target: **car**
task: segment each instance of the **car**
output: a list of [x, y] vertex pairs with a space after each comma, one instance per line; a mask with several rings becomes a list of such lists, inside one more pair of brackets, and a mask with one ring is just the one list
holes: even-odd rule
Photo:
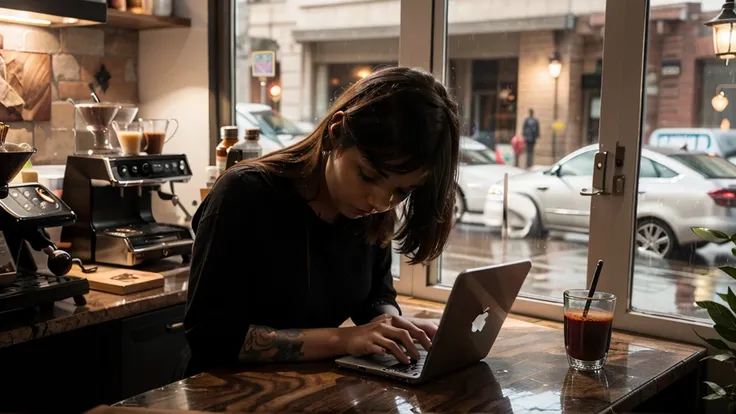
[[305, 122], [294, 122], [284, 117], [278, 112], [268, 105], [253, 103], [240, 103], [236, 105], [236, 124], [239, 128], [239, 135], [244, 137], [244, 128], [260, 128], [262, 145], [264, 154], [286, 147], [295, 143], [302, 139], [312, 132], [314, 127], [311, 123]]
[[459, 156], [459, 170], [458, 189], [455, 202], [455, 221], [459, 223], [467, 212], [476, 213], [482, 213], [486, 195], [490, 186], [503, 179], [505, 172], [510, 175], [522, 174], [524, 170], [516, 167], [504, 164], [502, 159], [498, 153], [479, 142], [469, 137], [461, 137]]
[[724, 158], [736, 164], [736, 133], [729, 129], [723, 130], [716, 128], [663, 128], [654, 130], [649, 138], [649, 145], [659, 147], [671, 147], [715, 154]]
[[[691, 231], [691, 227], [706, 227], [720, 230], [729, 234], [736, 233], [736, 166], [725, 159], [713, 154], [686, 151], [681, 149], [644, 146], [641, 152], [635, 245], [639, 253], [660, 258], [669, 258], [684, 249], [701, 246], [703, 242]], [[510, 177], [508, 185], [508, 225], [510, 237], [542, 237], [550, 230], [588, 233], [591, 198], [579, 195], [582, 189], [591, 187], [594, 157], [599, 145], [590, 145], [570, 154], [545, 171], [536, 171]], [[484, 208], [483, 223], [491, 227], [500, 227], [503, 210], [503, 185], [497, 182], [489, 188]]]

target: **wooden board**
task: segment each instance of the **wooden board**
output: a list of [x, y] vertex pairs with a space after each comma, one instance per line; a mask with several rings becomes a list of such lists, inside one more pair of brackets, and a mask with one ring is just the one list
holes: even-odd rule
[[42, 54], [0, 50], [0, 54], [5, 64], [5, 74], [2, 69], [2, 62], [0, 62], [0, 121], [49, 121], [51, 113], [52, 73], [51, 58], [49, 54]]
[[132, 269], [105, 267], [99, 266], [97, 272], [85, 274], [75, 267], [68, 275], [82, 277], [87, 279], [92, 290], [102, 291], [119, 295], [124, 295], [141, 291], [162, 287], [164, 284], [164, 279], [162, 274]]

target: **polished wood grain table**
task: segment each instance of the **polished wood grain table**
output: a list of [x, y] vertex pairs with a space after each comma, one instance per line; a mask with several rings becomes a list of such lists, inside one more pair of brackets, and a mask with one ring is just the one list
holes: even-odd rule
[[[477, 412], [514, 413], [535, 411], [576, 413], [619, 412], [631, 411], [661, 393], [669, 393], [665, 400], [686, 412], [698, 409], [699, 360], [706, 354], [701, 347], [643, 338], [623, 333], [614, 333], [607, 365], [602, 371], [592, 374], [578, 372], [567, 367], [561, 324], [522, 317], [510, 316], [506, 321], [488, 357], [475, 365], [425, 385], [414, 386], [340, 369], [332, 362], [288, 364], [269, 366], [243, 366], [237, 369], [214, 371], [200, 374], [122, 401], [116, 407], [210, 411], [308, 412], [315, 411], [346, 412]], [[403, 305], [405, 314], [439, 320], [441, 309], [416, 302]]]

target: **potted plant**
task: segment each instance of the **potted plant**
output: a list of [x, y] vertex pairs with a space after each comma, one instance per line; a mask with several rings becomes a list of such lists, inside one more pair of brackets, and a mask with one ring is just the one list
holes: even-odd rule
[[[727, 292], [717, 294], [729, 307], [714, 301], [696, 301], [697, 306], [706, 310], [714, 324], [714, 329], [722, 339], [714, 338], [705, 338], [696, 333], [701, 339], [713, 347], [724, 352], [711, 356], [706, 356], [703, 360], [712, 359], [722, 363], [731, 364], [736, 370], [736, 348], [731, 347], [728, 343], [736, 343], [736, 295], [729, 286]], [[713, 382], [704, 381], [712, 392], [703, 398], [707, 400], [729, 399], [728, 413], [736, 413], [736, 384], [721, 386]], [[736, 234], [730, 235], [720, 231], [695, 227], [691, 230], [699, 237], [705, 241], [722, 244], [730, 241], [736, 245]], [[719, 269], [736, 280], [736, 267], [730, 266], [720, 266]], [[736, 257], [736, 246], [731, 251]]]

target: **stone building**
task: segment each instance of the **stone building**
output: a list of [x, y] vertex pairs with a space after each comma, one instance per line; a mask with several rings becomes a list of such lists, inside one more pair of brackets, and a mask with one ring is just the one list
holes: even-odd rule
[[[541, 126], [541, 138], [537, 147], [538, 163], [549, 163], [580, 147], [597, 141], [600, 112], [600, 98], [605, 0], [535, 0], [524, 2], [510, 2], [503, 0], [449, 0], [447, 83], [460, 105], [464, 134], [493, 142], [506, 142], [518, 131], [529, 109], [533, 108]], [[250, 75], [249, 51], [264, 49], [277, 51], [277, 77], [268, 80], [267, 87], [280, 84], [282, 93], [277, 102], [267, 100], [287, 117], [296, 120], [315, 120], [326, 112], [333, 97], [352, 82], [380, 67], [398, 64], [400, 0], [298, 0], [274, 1], [240, 0], [238, 10], [238, 62], [236, 75], [238, 102], [259, 102], [260, 83]], [[714, 16], [715, 12], [702, 13], [698, 2], [653, 6], [650, 15], [650, 42], [645, 87], [647, 103], [645, 133], [660, 127], [719, 126], [723, 114], [715, 113], [709, 105], [717, 84], [727, 83], [731, 73], [713, 56], [711, 34], [702, 23]], [[548, 68], [550, 57], [557, 52], [562, 68], [558, 80], [553, 79]], [[552, 142], [554, 120], [558, 126], [555, 149]]]

